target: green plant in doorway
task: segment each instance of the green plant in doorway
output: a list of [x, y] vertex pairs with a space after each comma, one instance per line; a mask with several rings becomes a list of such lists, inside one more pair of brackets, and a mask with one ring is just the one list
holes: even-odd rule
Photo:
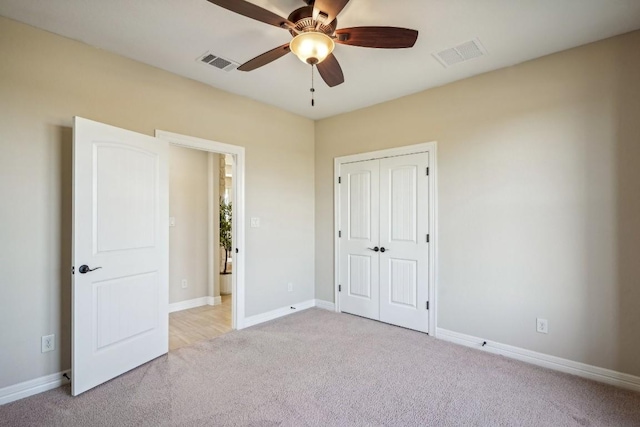
[[221, 198], [220, 203], [219, 225], [220, 233], [220, 246], [225, 249], [224, 268], [222, 274], [230, 274], [227, 270], [228, 266], [227, 260], [232, 249], [232, 202], [227, 203], [224, 199]]

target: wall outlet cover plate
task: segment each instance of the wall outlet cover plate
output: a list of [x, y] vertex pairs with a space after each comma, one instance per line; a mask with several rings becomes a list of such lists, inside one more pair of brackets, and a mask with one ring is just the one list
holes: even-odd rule
[[537, 318], [536, 321], [537, 326], [536, 328], [537, 332], [547, 334], [548, 332], [548, 323], [547, 319]]
[[55, 350], [55, 336], [53, 333], [52, 335], [42, 336], [41, 339], [41, 351], [42, 353], [49, 352]]

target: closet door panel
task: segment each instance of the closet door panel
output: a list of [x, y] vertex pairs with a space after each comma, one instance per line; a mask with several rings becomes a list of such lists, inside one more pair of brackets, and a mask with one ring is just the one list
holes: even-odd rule
[[341, 311], [379, 320], [379, 253], [373, 250], [379, 243], [379, 160], [372, 160], [341, 165], [340, 204], [340, 224], [341, 236], [339, 244], [339, 274], [341, 290], [339, 294]]
[[429, 293], [429, 245], [427, 241], [429, 214], [429, 177], [426, 172], [429, 164], [428, 152], [380, 159], [380, 198], [379, 202], [380, 222], [380, 272], [379, 276], [380, 294], [380, 320], [389, 323], [425, 332], [428, 331], [428, 311], [426, 307]]

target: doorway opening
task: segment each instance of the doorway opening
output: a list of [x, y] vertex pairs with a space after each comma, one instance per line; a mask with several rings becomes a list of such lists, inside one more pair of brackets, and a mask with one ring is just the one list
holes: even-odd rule
[[162, 131], [156, 131], [156, 137], [169, 141], [169, 351], [211, 339], [242, 327], [243, 322], [244, 304], [242, 256], [243, 228], [243, 208], [244, 148]]

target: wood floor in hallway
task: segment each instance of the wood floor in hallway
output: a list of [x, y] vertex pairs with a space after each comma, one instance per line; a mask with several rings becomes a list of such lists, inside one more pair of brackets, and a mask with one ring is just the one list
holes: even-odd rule
[[222, 303], [218, 305], [212, 306], [207, 305], [203, 306], [171, 313], [169, 316], [169, 347], [170, 351], [183, 347], [189, 346], [197, 342], [208, 340], [226, 333], [232, 330], [232, 295], [221, 295]]

